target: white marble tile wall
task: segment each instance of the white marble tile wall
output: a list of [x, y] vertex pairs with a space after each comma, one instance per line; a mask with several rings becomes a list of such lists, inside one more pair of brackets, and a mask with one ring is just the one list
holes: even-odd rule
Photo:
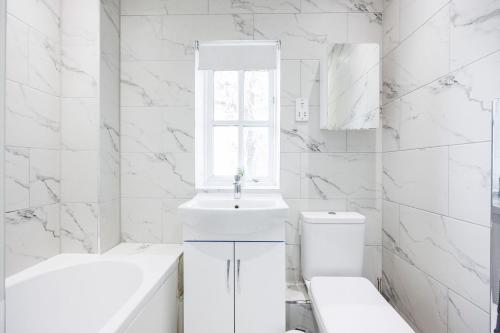
[[99, 225], [99, 178], [100, 144], [100, 86], [100, 52], [99, 48], [100, 36], [100, 5], [99, 1], [62, 0], [62, 24], [61, 28], [62, 44], [62, 77], [63, 85], [62, 90], [61, 113], [62, 130], [61, 137], [62, 152], [61, 163], [62, 178], [61, 189], [61, 248], [62, 252], [80, 252], [97, 253], [99, 249], [98, 231]]
[[60, 104], [61, 82], [61, 44], [59, 32], [61, 21], [59, 0], [52, 0], [41, 2], [33, 0], [7, 1], [6, 90], [6, 99], [5, 134], [6, 145], [5, 192], [5, 238], [6, 275], [10, 275], [52, 256], [60, 252], [60, 232], [59, 205], [61, 193], [60, 146], [61, 125]]
[[[194, 79], [193, 45], [195, 40], [232, 39], [278, 39], [282, 40], [281, 83], [281, 190], [291, 209], [287, 227], [288, 281], [301, 280], [300, 263], [299, 212], [303, 210], [356, 210], [368, 216], [365, 275], [375, 282], [381, 275], [381, 201], [380, 134], [375, 131], [324, 131], [319, 129], [319, 60], [324, 54], [327, 45], [337, 42], [381, 42], [382, 30], [382, 1], [313, 0], [303, 1], [260, 0], [242, 1], [216, 0], [126, 0], [121, 2], [121, 141], [122, 237], [123, 241], [180, 243], [182, 239], [181, 228], [175, 211], [178, 204], [192, 197], [194, 193]], [[295, 99], [300, 96], [308, 97], [310, 102], [310, 121], [306, 123], [295, 122]]]
[[493, 99], [500, 97], [500, 51], [498, 1], [481, 0], [477, 1], [446, 0], [436, 1], [390, 0], [385, 3], [384, 27], [383, 94], [384, 98], [382, 142], [383, 158], [383, 217], [382, 226], [384, 292], [407, 320], [420, 332], [486, 332], [489, 324], [489, 299], [490, 271], [489, 264], [491, 113]]
[[7, 3], [7, 24], [6, 139], [6, 196], [7, 235], [6, 244], [7, 274], [14, 273], [60, 252], [95, 252], [108, 249], [118, 243], [120, 238], [120, 126], [119, 97], [120, 91], [119, 0], [93, 1], [69, 0], [13, 0]]
[[106, 250], [119, 243], [120, 217], [119, 201], [120, 191], [120, 124], [119, 103], [120, 85], [119, 72], [120, 64], [119, 59], [120, 17], [118, 0], [93, 1], [73, 0], [62, 0], [62, 53], [63, 57], [62, 76], [63, 83], [61, 107], [61, 119], [62, 123], [61, 140], [62, 150], [61, 167], [62, 171], [61, 242], [63, 252], [88, 252], [93, 253]]
[[120, 242], [120, 0], [100, 0], [100, 111], [99, 162], [100, 168], [98, 201], [99, 199], [99, 248], [101, 252], [105, 252]]

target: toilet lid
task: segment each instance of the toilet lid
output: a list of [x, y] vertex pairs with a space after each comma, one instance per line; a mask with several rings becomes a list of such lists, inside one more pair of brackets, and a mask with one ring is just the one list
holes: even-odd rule
[[318, 323], [324, 333], [364, 333], [368, 332], [373, 333], [415, 333], [412, 329], [392, 307], [385, 300], [371, 283], [367, 279], [359, 277], [313, 277], [311, 281], [311, 296]]

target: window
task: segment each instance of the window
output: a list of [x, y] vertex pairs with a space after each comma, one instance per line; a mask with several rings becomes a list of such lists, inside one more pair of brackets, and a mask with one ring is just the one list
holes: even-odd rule
[[[261, 68], [257, 65], [247, 66], [243, 63], [237, 66], [233, 65], [229, 68], [217, 66], [213, 64], [206, 69], [197, 68], [196, 81], [196, 184], [198, 188], [226, 188], [232, 185], [234, 176], [240, 168], [244, 170], [243, 184], [249, 188], [278, 188], [279, 180], [279, 136], [278, 89], [278, 66], [271, 68]], [[248, 42], [240, 42], [236, 45], [248, 46]], [[216, 46], [223, 46], [224, 42], [217, 42]], [[255, 47], [259, 47], [258, 42], [252, 41]], [[276, 50], [272, 55], [276, 63]], [[238, 47], [231, 42], [231, 48]], [[197, 56], [204, 56], [201, 52]], [[197, 63], [202, 63], [200, 58]], [[277, 46], [276, 41], [272, 45]]]

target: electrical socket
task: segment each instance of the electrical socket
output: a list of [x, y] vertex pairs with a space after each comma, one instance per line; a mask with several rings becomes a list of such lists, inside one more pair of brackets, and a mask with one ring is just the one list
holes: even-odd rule
[[299, 122], [307, 122], [309, 119], [309, 103], [308, 98], [300, 97], [299, 96], [296, 100], [296, 121]]

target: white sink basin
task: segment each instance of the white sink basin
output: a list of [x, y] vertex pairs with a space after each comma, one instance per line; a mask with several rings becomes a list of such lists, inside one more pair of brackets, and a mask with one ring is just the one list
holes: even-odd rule
[[212, 241], [284, 241], [285, 222], [288, 214], [288, 206], [279, 194], [253, 194], [243, 193], [242, 199], [234, 199], [231, 194], [198, 194], [191, 200], [183, 204], [179, 208], [180, 217], [183, 224], [183, 237], [185, 241], [205, 240]]

